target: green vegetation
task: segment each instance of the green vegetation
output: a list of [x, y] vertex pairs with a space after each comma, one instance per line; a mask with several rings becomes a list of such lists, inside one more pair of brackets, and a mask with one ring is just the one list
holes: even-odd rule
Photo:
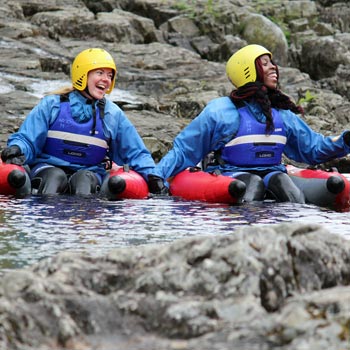
[[[172, 6], [174, 9], [187, 12], [188, 11], [191, 9], [190, 1], [186, 1], [182, 0], [180, 2], [179, 0], [176, 4]], [[194, 1], [192, 0], [192, 4]]]
[[270, 20], [278, 26], [280, 27], [284, 34], [288, 43], [289, 44], [290, 44], [290, 40], [291, 34], [290, 30], [287, 24], [281, 20], [276, 18], [272, 16], [267, 16]]
[[300, 98], [298, 102], [298, 104], [308, 103], [312, 101], [316, 98], [316, 95], [313, 95], [308, 89], [305, 93], [305, 96]]
[[189, 15], [190, 18], [201, 17], [199, 18], [206, 17], [217, 17], [219, 13], [218, 12], [215, 8], [215, 5], [214, 0], [207, 0], [202, 11], [198, 10], [203, 6], [197, 2], [199, 1], [191, 0], [181, 0], [176, 3], [176, 4], [172, 6], [173, 8], [181, 11]]

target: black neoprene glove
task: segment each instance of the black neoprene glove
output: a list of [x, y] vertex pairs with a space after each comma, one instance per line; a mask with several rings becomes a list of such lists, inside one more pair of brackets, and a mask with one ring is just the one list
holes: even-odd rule
[[148, 175], [148, 182], [149, 192], [153, 194], [160, 195], [168, 195], [169, 193], [168, 188], [166, 187], [162, 178], [158, 176], [154, 175]]
[[350, 146], [350, 131], [346, 131], [343, 135], [343, 137], [344, 143], [348, 146]]
[[23, 165], [25, 161], [25, 157], [22, 152], [20, 148], [16, 145], [15, 145], [5, 148], [1, 153], [1, 158], [4, 163], [6, 163], [18, 165]]

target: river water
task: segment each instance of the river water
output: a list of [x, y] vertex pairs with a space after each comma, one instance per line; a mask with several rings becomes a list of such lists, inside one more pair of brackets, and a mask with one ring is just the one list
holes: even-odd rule
[[342, 235], [350, 240], [349, 213], [341, 213], [313, 206], [288, 203], [258, 203], [233, 206], [221, 204], [182, 201], [171, 197], [140, 200], [107, 201], [97, 197], [57, 196], [32, 196], [22, 199], [17, 199], [0, 195], [0, 271], [19, 268], [32, 264], [43, 258], [54, 255], [63, 250], [69, 250], [93, 254], [101, 254], [114, 248], [158, 243], [163, 244], [179, 239], [197, 235], [232, 235], [238, 227], [249, 225], [263, 225], [290, 222], [320, 223], [327, 227], [330, 232]]

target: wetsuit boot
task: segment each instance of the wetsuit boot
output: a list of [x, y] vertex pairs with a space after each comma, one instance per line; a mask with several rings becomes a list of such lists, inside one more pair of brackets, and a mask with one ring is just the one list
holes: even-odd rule
[[69, 182], [70, 193], [74, 195], [88, 195], [93, 194], [99, 191], [100, 187], [99, 179], [94, 172], [87, 170], [79, 170], [70, 177]]
[[305, 203], [305, 197], [303, 193], [294, 183], [287, 173], [280, 172], [272, 172], [265, 176], [264, 181], [267, 190], [277, 202], [284, 202]]

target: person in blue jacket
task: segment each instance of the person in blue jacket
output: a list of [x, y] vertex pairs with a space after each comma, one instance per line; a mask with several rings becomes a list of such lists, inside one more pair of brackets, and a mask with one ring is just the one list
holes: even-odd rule
[[172, 148], [157, 165], [155, 175], [165, 180], [190, 167], [196, 166], [210, 154], [213, 158], [204, 170], [208, 172], [217, 172], [243, 181], [246, 185], [246, 192], [242, 200], [249, 201], [263, 200], [267, 194], [276, 200], [282, 202], [287, 201], [305, 203], [304, 195], [287, 174], [286, 167], [282, 162], [282, 154], [295, 161], [313, 165], [325, 162], [335, 158], [344, 156], [350, 152], [350, 132], [346, 131], [336, 138], [326, 137], [313, 131], [297, 114], [302, 114], [304, 110], [278, 89], [279, 69], [272, 59], [272, 53], [262, 46], [253, 44], [245, 46], [232, 55], [225, 68], [229, 79], [236, 88], [228, 96], [217, 98], [209, 102], [199, 115], [175, 138]]
[[[58, 90], [44, 97], [27, 116], [17, 132], [9, 137], [6, 148], [2, 151], [1, 156], [3, 162], [27, 166], [30, 175], [33, 193], [46, 194], [67, 193], [84, 195], [98, 192], [106, 173], [107, 166], [112, 161], [119, 165], [127, 164], [132, 169], [140, 174], [148, 181], [148, 175], [152, 173], [155, 166], [153, 159], [135, 128], [120, 108], [111, 101], [105, 98], [105, 94], [109, 94], [114, 88], [117, 71], [115, 63], [111, 55], [103, 49], [97, 48], [89, 48], [79, 53], [75, 58], [72, 64], [71, 71], [72, 86]], [[117, 194], [125, 184], [117, 183], [122, 178], [114, 177], [105, 180], [111, 181], [106, 188]], [[150, 192], [154, 188], [150, 179]], [[156, 191], [160, 190], [156, 185]]]

